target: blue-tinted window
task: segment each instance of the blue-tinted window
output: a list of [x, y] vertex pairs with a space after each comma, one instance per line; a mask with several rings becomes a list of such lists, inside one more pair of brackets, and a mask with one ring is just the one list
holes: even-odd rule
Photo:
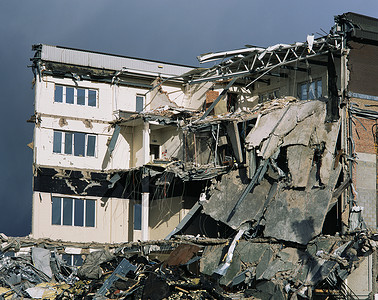
[[96, 136], [92, 135], [87, 135], [87, 151], [86, 155], [94, 157], [95, 155], [96, 138]]
[[78, 87], [77, 92], [77, 104], [80, 105], [85, 105], [85, 89], [79, 89]]
[[61, 153], [62, 147], [62, 132], [56, 131], [54, 131], [53, 142], [53, 152], [56, 153]]
[[308, 95], [308, 99], [311, 100], [317, 99], [316, 98], [316, 87], [315, 82], [311, 82], [309, 85]]
[[144, 101], [144, 97], [140, 96], [136, 96], [136, 112], [140, 112], [143, 111]]
[[72, 219], [73, 203], [73, 199], [69, 198], [63, 198], [63, 225], [72, 225]]
[[134, 230], [141, 230], [141, 219], [142, 215], [141, 204], [134, 204]]
[[85, 222], [85, 226], [88, 227], [95, 227], [95, 207], [96, 201], [94, 200], [86, 200], [86, 207]]
[[97, 95], [96, 90], [88, 90], [88, 106], [92, 106], [95, 107], [96, 105]]
[[70, 87], [66, 87], [66, 103], [73, 104], [74, 104], [74, 88]]
[[65, 133], [65, 148], [64, 146], [65, 150], [64, 153], [67, 154], [72, 154], [72, 135], [73, 137], [72, 133], [66, 132]]
[[55, 225], [61, 225], [61, 198], [57, 197], [52, 197], [52, 224]]
[[61, 225], [95, 227], [95, 220], [96, 200], [89, 200], [68, 198], [56, 197], [52, 197], [52, 225]]
[[300, 93], [301, 91], [300, 98], [302, 100], [307, 100], [307, 91], [308, 93], [307, 83], [303, 84], [300, 87]]
[[84, 200], [82, 199], [75, 199], [74, 202], [74, 226], [84, 226]]
[[54, 102], [56, 102], [80, 105], [84, 106], [85, 105], [93, 107], [97, 107], [97, 90], [90, 89], [86, 88], [71, 87], [67, 86], [55, 85], [54, 98]]
[[322, 82], [323, 81], [319, 80], [316, 82], [317, 94], [317, 98], [321, 98], [322, 96]]
[[72, 264], [72, 255], [70, 254], [62, 254], [62, 258], [66, 263], [67, 265], [71, 266]]
[[85, 156], [85, 134], [83, 133], [75, 132], [74, 135], [74, 155], [77, 156]]
[[299, 85], [299, 96], [301, 100], [309, 100], [318, 99], [322, 97], [322, 80], [318, 80], [311, 82], [307, 82]]
[[81, 266], [83, 263], [83, 259], [81, 254], [74, 254], [73, 257], [73, 265], [76, 266]]
[[[62, 149], [65, 154], [79, 156], [87, 156], [94, 157], [96, 154], [96, 139], [97, 139], [96, 135], [92, 135], [78, 132], [68, 132], [54, 131], [53, 142], [53, 153], [62, 153]], [[64, 150], [62, 147], [62, 140], [64, 140]]]
[[63, 86], [55, 85], [54, 101], [57, 102], [61, 102], [59, 103], [63, 102]]

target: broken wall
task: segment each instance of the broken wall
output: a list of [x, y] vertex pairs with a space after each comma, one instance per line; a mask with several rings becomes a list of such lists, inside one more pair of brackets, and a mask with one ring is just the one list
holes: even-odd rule
[[348, 42], [348, 44], [350, 51], [348, 55], [348, 61], [347, 65], [349, 72], [348, 91], [355, 93], [358, 93], [366, 95], [378, 96], [378, 88], [377, 84], [378, 78], [378, 46], [370, 44], [364, 43], [364, 44], [352, 41]]
[[[118, 110], [130, 112], [136, 112], [136, 96], [141, 96], [145, 97], [145, 101], [144, 105], [150, 102], [150, 98], [148, 94], [144, 96], [148, 90], [147, 88], [143, 88], [124, 86], [120, 86], [116, 84], [112, 85], [113, 92], [112, 96], [113, 110], [116, 111]], [[130, 81], [142, 84], [146, 84], [146, 81], [133, 79]]]
[[149, 239], [152, 240], [164, 239], [180, 222], [183, 218], [185, 214], [183, 207], [183, 201], [182, 197], [174, 197], [170, 198], [166, 198], [154, 200], [150, 201], [149, 214]]
[[143, 147], [143, 130], [144, 126], [142, 123], [142, 125], [131, 127], [133, 137], [132, 140], [132, 162], [131, 167], [135, 167], [142, 166], [145, 162], [145, 151]]
[[183, 148], [182, 150], [183, 142], [183, 137], [182, 132], [178, 130], [176, 126], [166, 126], [162, 128], [154, 130], [151, 130], [151, 144], [158, 144], [160, 147], [159, 159], [169, 159], [176, 158], [182, 161], [183, 157]]
[[109, 163], [105, 169], [109, 169], [116, 170], [123, 169], [123, 170], [131, 168], [133, 164], [133, 127], [121, 127], [112, 155], [111, 160], [109, 157]]
[[[52, 225], [52, 196], [63, 197], [67, 197], [63, 195], [39, 192], [33, 192], [32, 233], [33, 238], [46, 238], [76, 242], [90, 242], [94, 241], [104, 243], [111, 243], [128, 241], [129, 211], [129, 200], [127, 199], [96, 197], [91, 196], [87, 197], [76, 196], [76, 198], [82, 199], [96, 200], [95, 213], [95, 227], [74, 226], [64, 225]], [[75, 198], [74, 196], [69, 198]]]
[[178, 105], [187, 108], [200, 110], [206, 100], [206, 94], [208, 90], [212, 87], [213, 83], [211, 82], [206, 82], [202, 83], [196, 84], [191, 85], [187, 84], [183, 87], [185, 96], [182, 100], [182, 103]]
[[332, 199], [332, 194], [339, 179], [341, 168], [340, 164], [335, 164], [336, 143], [338, 139], [340, 127], [340, 122], [326, 123], [325, 102], [317, 101], [296, 101], [288, 99], [280, 99], [267, 106], [267, 111], [261, 110], [262, 116], [257, 120], [255, 125], [246, 138], [246, 147], [248, 151], [255, 151], [255, 169], [248, 173], [246, 169], [241, 168], [223, 175], [221, 179], [213, 183], [208, 194], [208, 200], [203, 203], [203, 208], [205, 213], [235, 229], [244, 224], [251, 224], [255, 229], [259, 226], [264, 228], [264, 235], [282, 240], [305, 244], [322, 232], [325, 216], [334, 203]]

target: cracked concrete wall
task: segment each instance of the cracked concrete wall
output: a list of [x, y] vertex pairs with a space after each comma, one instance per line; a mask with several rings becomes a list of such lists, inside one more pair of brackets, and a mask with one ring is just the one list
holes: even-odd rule
[[[32, 238], [41, 238], [60, 239], [64, 241], [81, 242], [90, 242], [94, 241], [102, 243], [115, 243], [128, 241], [129, 236], [128, 232], [129, 226], [129, 199], [92, 197], [75, 197], [82, 199], [96, 200], [95, 227], [70, 226], [66, 225], [52, 225], [52, 196], [63, 197], [68, 197], [65, 195], [35, 192], [33, 193], [32, 232]], [[76, 198], [73, 196], [69, 196], [69, 198]]]

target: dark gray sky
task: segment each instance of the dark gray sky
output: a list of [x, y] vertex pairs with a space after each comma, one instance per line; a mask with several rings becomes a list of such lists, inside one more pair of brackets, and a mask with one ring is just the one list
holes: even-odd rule
[[0, 54], [1, 64], [0, 83], [3, 108], [0, 120], [1, 127], [0, 158], [1, 162], [0, 187], [1, 208], [0, 213], [0, 231], [13, 236], [29, 235], [31, 228], [32, 173], [32, 150], [25, 145], [32, 141], [33, 125], [25, 122], [33, 113], [33, 102], [34, 92], [31, 88], [32, 76], [29, 59], [34, 54], [31, 50], [32, 44], [42, 43], [151, 59], [197, 66], [196, 56], [202, 53], [220, 51], [240, 48], [247, 44], [263, 46], [300, 41], [305, 41], [307, 34], [321, 32], [321, 28], [328, 32], [333, 23], [333, 16], [350, 11], [378, 18], [378, 0], [319, 0], [315, 1], [297, 0], [228, 0], [148, 0], [129, 1], [103, 0], [66, 0], [62, 1], [40, 0], [2, 0], [0, 4]]

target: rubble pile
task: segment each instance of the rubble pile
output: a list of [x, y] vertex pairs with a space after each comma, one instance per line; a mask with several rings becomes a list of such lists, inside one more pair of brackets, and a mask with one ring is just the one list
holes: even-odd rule
[[0, 296], [4, 299], [30, 298], [37, 299], [200, 299], [312, 299], [314, 293], [327, 295], [338, 293], [345, 296], [348, 290], [339, 288], [350, 273], [376, 248], [378, 236], [361, 232], [346, 236], [323, 236], [315, 238], [305, 246], [289, 244], [272, 239], [261, 238], [249, 239], [238, 234], [229, 240], [184, 236], [178, 236], [168, 241], [156, 241], [132, 243], [117, 245], [84, 244], [76, 246], [86, 258], [81, 266], [73, 266], [63, 259], [61, 254], [73, 245], [46, 240], [35, 240], [28, 238], [11, 238], [2, 242], [2, 253], [0, 257]]

